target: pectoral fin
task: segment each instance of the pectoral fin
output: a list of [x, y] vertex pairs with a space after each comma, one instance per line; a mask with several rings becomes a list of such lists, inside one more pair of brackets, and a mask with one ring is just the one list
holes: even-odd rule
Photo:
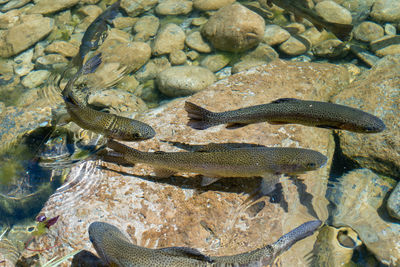
[[203, 186], [207, 186], [212, 184], [221, 179], [222, 178], [208, 177], [204, 176], [202, 177], [201, 186], [205, 187]]
[[163, 168], [155, 168], [154, 171], [155, 175], [160, 178], [167, 178], [175, 174], [176, 173], [175, 171]]

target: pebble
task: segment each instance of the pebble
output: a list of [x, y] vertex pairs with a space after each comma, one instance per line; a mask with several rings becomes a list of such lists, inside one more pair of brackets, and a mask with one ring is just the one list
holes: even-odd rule
[[191, 22], [192, 25], [196, 26], [200, 26], [205, 24], [208, 20], [207, 18], [203, 17], [199, 17], [197, 18], [193, 18]]
[[39, 86], [45, 82], [50, 75], [50, 72], [46, 70], [39, 70], [35, 71], [32, 71], [22, 79], [22, 83], [25, 87], [30, 88], [34, 88]]
[[64, 56], [57, 54], [48, 54], [50, 55], [45, 55], [38, 58], [37, 59], [35, 62], [35, 67], [38, 69], [50, 69], [48, 70], [55, 69], [60, 69], [66, 67], [67, 63], [69, 62]]
[[171, 97], [187, 96], [195, 93], [204, 89], [216, 81], [215, 75], [209, 70], [205, 68], [196, 66], [175, 66], [165, 70], [158, 74], [156, 79], [156, 83], [160, 91], [164, 94]]
[[45, 48], [45, 52], [50, 53], [57, 53], [62, 55], [66, 57], [73, 57], [78, 53], [79, 49], [79, 47], [65, 41], [55, 41], [53, 42]]
[[192, 1], [184, 0], [167, 0], [163, 1], [160, 1], [158, 5], [156, 6], [155, 11], [157, 14], [162, 15], [185, 15], [191, 12], [193, 4]]
[[77, 4], [81, 0], [38, 0], [40, 1], [36, 1], [35, 5], [30, 9], [29, 8], [28, 13], [35, 14], [33, 13], [44, 14], [49, 14], [67, 9]]
[[193, 4], [194, 8], [202, 11], [217, 10], [227, 5], [231, 4], [235, 2], [235, 0], [193, 0]]
[[365, 21], [361, 23], [353, 30], [354, 37], [358, 40], [366, 42], [370, 42], [380, 38], [384, 36], [384, 30], [380, 25], [373, 22], [367, 21]]
[[266, 26], [263, 38], [263, 42], [271, 46], [280, 44], [289, 39], [290, 37], [290, 33], [281, 27], [277, 25], [272, 24]]
[[187, 54], [187, 56], [190, 60], [194, 61], [195, 60], [199, 57], [199, 53], [193, 50], [191, 52], [190, 50]]
[[16, 75], [22, 76], [26, 75], [31, 71], [34, 69], [34, 64], [32, 63], [33, 53], [34, 49], [32, 48], [22, 53], [14, 58], [14, 71]]
[[3, 33], [3, 39], [0, 40], [0, 56], [6, 58], [20, 53], [36, 43], [42, 39], [49, 34], [52, 30], [54, 26], [54, 19], [49, 18], [38, 15], [28, 15], [24, 17], [21, 23], [10, 28], [10, 29]]
[[147, 81], [155, 78], [159, 72], [160, 72], [171, 67], [170, 63], [166, 57], [159, 57], [157, 58], [153, 58], [140, 69], [135, 73], [135, 76], [138, 81], [142, 83], [147, 82]]
[[25, 5], [31, 1], [32, 0], [12, 0], [2, 7], [1, 10], [3, 12], [9, 11], [10, 10], [19, 8]]
[[202, 37], [200, 32], [199, 31], [195, 31], [193, 32], [187, 36], [185, 41], [187, 46], [201, 53], [210, 53], [212, 50], [209, 44], [206, 43]]
[[125, 1], [121, 1], [121, 8], [124, 9], [127, 14], [131, 17], [135, 17], [151, 9], [156, 5], [158, 4], [158, 0], [123, 0]]
[[300, 35], [306, 38], [310, 41], [312, 46], [314, 46], [318, 44], [319, 43], [324, 40], [324, 38], [323, 34], [314, 27], [312, 27], [308, 29], [303, 33]]
[[139, 41], [146, 41], [151, 37], [156, 35], [159, 27], [160, 23], [158, 18], [152, 15], [148, 15], [140, 18], [136, 23], [133, 28], [133, 33], [136, 33], [134, 37], [134, 40]]
[[371, 50], [375, 52], [375, 54], [381, 57], [388, 55], [391, 55], [400, 54], [400, 35], [388, 35], [374, 41], [370, 43], [370, 46]]
[[116, 17], [112, 22], [115, 28], [120, 29], [130, 28], [134, 26], [137, 21], [139, 20], [138, 18], [124, 17]]
[[11, 10], [7, 12], [0, 14], [0, 29], [7, 29], [13, 26], [18, 22], [21, 11], [19, 10]]
[[304, 24], [295, 22], [297, 23], [291, 23], [287, 25], [284, 27], [289, 33], [294, 34], [300, 34], [304, 32], [306, 28], [305, 28]]
[[[291, 36], [290, 38], [280, 45], [279, 46], [279, 50], [284, 53], [291, 56], [295, 56], [300, 55], [306, 52], [311, 47], [311, 43], [309, 40], [307, 44], [307, 40], [304, 37], [300, 40], [299, 36], [293, 37], [295, 36]], [[306, 41], [302, 40], [305, 39]]]
[[389, 197], [387, 201], [387, 209], [390, 215], [398, 220], [400, 220], [400, 183], [398, 182], [394, 190], [391, 192]]
[[400, 20], [400, 1], [396, 0], [376, 0], [376, 1], [373, 6], [370, 15], [375, 21], [394, 22]]
[[318, 3], [317, 3], [315, 7], [316, 12], [322, 17], [328, 21], [338, 23], [347, 24], [351, 24], [352, 22], [352, 17], [350, 11], [336, 3], [337, 2], [329, 1], [323, 1]]
[[185, 63], [187, 59], [185, 52], [181, 50], [174, 50], [176, 51], [172, 51], [169, 55], [169, 60], [171, 63], [171, 65], [181, 65]]
[[343, 42], [337, 39], [330, 39], [324, 41], [313, 47], [312, 51], [315, 56], [326, 58], [338, 58], [343, 57], [347, 55], [349, 51], [349, 48], [345, 46]]
[[212, 55], [209, 55], [204, 58], [201, 62], [200, 65], [208, 69], [213, 72], [216, 72], [220, 70], [229, 64], [230, 60], [231, 60], [229, 56], [225, 54], [216, 54]]
[[393, 24], [387, 23], [384, 26], [384, 28], [385, 34], [390, 35], [396, 35], [396, 28]]
[[360, 59], [369, 66], [371, 67], [375, 65], [379, 60], [380, 58], [372, 54], [367, 50], [359, 46], [355, 45], [351, 45], [350, 50]]
[[181, 27], [173, 23], [169, 23], [159, 31], [155, 38], [153, 45], [152, 50], [153, 55], [157, 56], [159, 55], [168, 54], [175, 50], [182, 50], [184, 47], [185, 38], [186, 38], [185, 34]]
[[223, 51], [238, 52], [247, 50], [254, 47], [260, 43], [264, 35], [265, 27], [265, 23], [262, 17], [240, 4], [231, 4], [233, 5], [225, 6], [212, 15], [206, 24], [202, 27], [202, 33], [212, 44], [216, 48]]

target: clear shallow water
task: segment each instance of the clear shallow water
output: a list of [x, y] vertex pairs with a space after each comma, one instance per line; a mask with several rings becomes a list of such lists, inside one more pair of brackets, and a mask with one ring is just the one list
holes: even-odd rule
[[[10, 152], [6, 152], [3, 157], [0, 173], [1, 187], [3, 194], [10, 198], [18, 197], [21, 193], [27, 196], [37, 193], [42, 186], [51, 185], [45, 193], [39, 194], [32, 200], [25, 203], [28, 208], [24, 209], [12, 209], [1, 213], [0, 222], [5, 225], [12, 225], [33, 220], [50, 194], [63, 183], [64, 175], [59, 165], [55, 168], [46, 164], [47, 159], [61, 161], [59, 157], [71, 157], [74, 150], [74, 135], [70, 133], [66, 135], [64, 131], [59, 134], [48, 136], [52, 129], [38, 127], [34, 132], [28, 131], [30, 136], [17, 143], [22, 145], [12, 145]], [[337, 145], [329, 180], [330, 179], [329, 187], [335, 188], [338, 180], [346, 173], [359, 167], [351, 160], [345, 158]], [[378, 266], [379, 264], [365, 246], [361, 245], [355, 252], [351, 258], [353, 262], [348, 265], [354, 264]], [[141, 95], [146, 100], [146, 95], [154, 95], [147, 103], [152, 106], [156, 105], [164, 99], [171, 99], [156, 91], [153, 83], [146, 81], [149, 87], [141, 87], [144, 91]], [[16, 89], [9, 93], [5, 90], [0, 94], [2, 102], [7, 106], [17, 103], [23, 91], [35, 90], [36, 89]], [[187, 19], [181, 18], [159, 16], [162, 24], [173, 21], [183, 28], [191, 27]], [[333, 63], [356, 63], [356, 57], [351, 54], [345, 58], [329, 60]], [[270, 197], [269, 202], [283, 203], [283, 210], [285, 205], [279, 192], [279, 185], [277, 191]], [[300, 183], [296, 186], [298, 191], [304, 194], [303, 204], [309, 205], [306, 192]], [[261, 203], [250, 208], [256, 214], [264, 208], [265, 203]], [[240, 53], [230, 54], [233, 59], [229, 65], [233, 65], [240, 57]], [[361, 70], [366, 67], [363, 62], [357, 60], [358, 66]], [[287, 55], [280, 55], [280, 58], [293, 59]], [[55, 141], [48, 146], [46, 151], [48, 139]], [[201, 54], [197, 61], [191, 60], [197, 64], [203, 57]], [[328, 225], [333, 223], [332, 216], [328, 220]], [[329, 212], [336, 212], [333, 204]], [[188, 17], [195, 17], [198, 13], [193, 13]], [[308, 206], [308, 210], [314, 212], [312, 207]], [[324, 191], [319, 197], [325, 197]], [[21, 88], [20, 82], [15, 87]], [[306, 61], [313, 57], [305, 57]], [[297, 60], [304, 60], [300, 56]], [[41, 89], [47, 85], [40, 85]], [[386, 219], [388, 215], [381, 215]], [[315, 61], [328, 61], [318, 59]], [[72, 13], [77, 12], [73, 8]], [[339, 139], [336, 137], [336, 145]], [[69, 169], [68, 163], [65, 169]], [[329, 245], [327, 250], [332, 249]]]

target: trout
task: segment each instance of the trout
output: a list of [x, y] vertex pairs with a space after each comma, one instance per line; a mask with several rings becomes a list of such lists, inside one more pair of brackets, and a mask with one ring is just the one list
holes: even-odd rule
[[331, 129], [344, 130], [361, 133], [376, 133], [385, 130], [385, 125], [381, 120], [375, 116], [358, 109], [342, 105], [325, 102], [300, 100], [293, 98], [281, 98], [266, 104], [257, 105], [224, 112], [212, 112], [199, 106], [187, 101], [185, 103], [185, 109], [188, 113], [189, 119], [188, 125], [195, 129], [201, 130], [221, 124], [228, 124], [227, 128], [237, 128], [245, 126], [252, 123], [267, 122], [271, 124], [300, 124], [308, 126]]
[[155, 132], [152, 127], [142, 122], [113, 114], [98, 111], [88, 107], [76, 99], [72, 90], [74, 83], [80, 75], [94, 72], [101, 62], [101, 54], [98, 54], [86, 62], [76, 74], [69, 80], [62, 93], [63, 97], [68, 113], [71, 118], [71, 120], [83, 128], [97, 133], [102, 134], [108, 138], [113, 138], [128, 141], [136, 141], [149, 139], [155, 136]]
[[346, 24], [336, 23], [328, 21], [319, 15], [313, 10], [307, 7], [305, 0], [267, 0], [267, 4], [272, 7], [272, 3], [294, 14], [298, 18], [305, 18], [311, 22], [318, 30], [322, 30], [324, 28], [331, 32], [338, 38], [343, 41], [347, 41], [351, 39], [351, 33], [353, 28], [353, 24]]
[[177, 172], [197, 173], [209, 177], [214, 177], [218, 178], [227, 177], [250, 177], [263, 176], [267, 174], [297, 174], [318, 169], [326, 163], [327, 159], [323, 154], [313, 150], [300, 148], [282, 147], [259, 147], [228, 149], [225, 146], [215, 150], [215, 145], [209, 150], [203, 150], [195, 152], [142, 152], [122, 144], [113, 140], [108, 140], [107, 146], [122, 155], [123, 159], [132, 164], [138, 163], [142, 163], [150, 165], [155, 168], [156, 172], [162, 173], [167, 169], [170, 174]]
[[89, 227], [89, 238], [99, 256], [104, 262], [110, 266], [127, 267], [139, 266], [144, 267], [151, 267], [155, 266], [164, 267], [219, 266], [264, 266], [270, 264], [282, 253], [287, 250], [295, 243], [313, 234], [322, 225], [320, 220], [306, 222], [284, 235], [275, 242], [258, 249], [245, 253], [229, 256], [224, 256], [208, 257], [197, 250], [192, 248], [182, 247], [170, 247], [157, 249], [153, 249], [137, 246], [131, 243], [129, 239], [116, 227], [110, 224], [103, 222], [93, 222]]

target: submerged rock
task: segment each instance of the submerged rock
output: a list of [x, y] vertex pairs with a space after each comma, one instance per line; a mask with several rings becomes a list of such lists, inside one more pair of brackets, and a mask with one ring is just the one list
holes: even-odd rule
[[182, 50], [184, 47], [184, 42], [186, 37], [184, 32], [181, 27], [173, 23], [169, 23], [159, 31], [154, 40], [152, 51], [153, 55], [159, 55], [168, 54], [175, 50]]
[[372, 8], [371, 15], [372, 18], [377, 21], [394, 22], [399, 20], [400, 18], [400, 2], [396, 0], [376, 0]]
[[262, 40], [265, 29], [265, 23], [262, 17], [240, 4], [231, 4], [233, 5], [225, 6], [212, 15], [206, 24], [202, 27], [202, 33], [212, 44], [217, 49], [233, 52], [239, 52], [247, 50], [254, 47]]
[[375, 134], [360, 134], [348, 132], [342, 132], [339, 136], [342, 151], [346, 156], [355, 161], [361, 166], [392, 177], [400, 177], [400, 139], [393, 136], [400, 136], [400, 125], [398, 119], [400, 115], [400, 89], [399, 85], [400, 81], [400, 56], [388, 56], [379, 61], [372, 69], [360, 76], [345, 89], [332, 99], [334, 103], [357, 107], [382, 119], [386, 126], [386, 128], [383, 132]]
[[[179, 174], [163, 179], [155, 176], [152, 167], [138, 164], [134, 167], [125, 167], [102, 162], [103, 169], [98, 168], [98, 163], [90, 161], [73, 168], [66, 185], [68, 189], [51, 197], [42, 211], [48, 216], [60, 215], [59, 221], [50, 230], [48, 235], [40, 237], [32, 248], [36, 246], [44, 247], [54, 243], [56, 237], [65, 241], [57, 247], [42, 254], [45, 258], [63, 255], [74, 249], [85, 249], [95, 252], [87, 236], [88, 225], [95, 220], [109, 222], [128, 233], [133, 243], [150, 248], [174, 246], [184, 246], [196, 248], [208, 255], [230, 255], [252, 250], [272, 241], [301, 223], [317, 217], [324, 221], [327, 217], [327, 203], [325, 193], [330, 164], [316, 171], [300, 175], [303, 183], [294, 178], [282, 177], [281, 184], [269, 198], [247, 209], [244, 201], [260, 188], [260, 179], [239, 179], [227, 178], [205, 188], [200, 187], [200, 178], [192, 174]], [[304, 99], [327, 100], [337, 91], [347, 85], [348, 73], [344, 68], [329, 64], [293, 63], [278, 60], [270, 64], [236, 74], [218, 82], [187, 99], [214, 111], [219, 111], [264, 103], [283, 97], [296, 97]], [[333, 153], [333, 144], [330, 130], [294, 125], [271, 125], [267, 123], [253, 124], [241, 129], [230, 130], [221, 125], [204, 131], [198, 131], [187, 127], [187, 114], [184, 110], [184, 99], [177, 99], [142, 116], [142, 120], [154, 127], [158, 135], [151, 140], [129, 144], [143, 151], [178, 151], [179, 149], [159, 140], [177, 141], [189, 144], [206, 144], [212, 142], [243, 142], [271, 146], [281, 146], [304, 147], [316, 150], [331, 158]], [[304, 256], [311, 251], [315, 237], [311, 237], [294, 246], [281, 257], [282, 266], [306, 266]]]
[[40, 1], [36, 1], [36, 3], [32, 8], [27, 11], [30, 13], [49, 14], [63, 10], [71, 7], [77, 4], [81, 0], [38, 0]]
[[390, 193], [390, 196], [387, 201], [387, 208], [389, 213], [392, 217], [397, 219], [400, 220], [400, 183], [398, 183], [394, 190]]
[[337, 227], [346, 226], [350, 227], [358, 233], [359, 237], [366, 246], [381, 262], [390, 266], [398, 266], [400, 263], [400, 248], [398, 245], [400, 238], [400, 224], [391, 222], [387, 214], [381, 208], [384, 204], [384, 200], [387, 194], [393, 187], [395, 183], [394, 179], [380, 177], [371, 171], [366, 169], [359, 169], [350, 172], [339, 178], [337, 182], [332, 182], [332, 186], [329, 186], [327, 192], [327, 198], [335, 205], [332, 214], [332, 224]]

